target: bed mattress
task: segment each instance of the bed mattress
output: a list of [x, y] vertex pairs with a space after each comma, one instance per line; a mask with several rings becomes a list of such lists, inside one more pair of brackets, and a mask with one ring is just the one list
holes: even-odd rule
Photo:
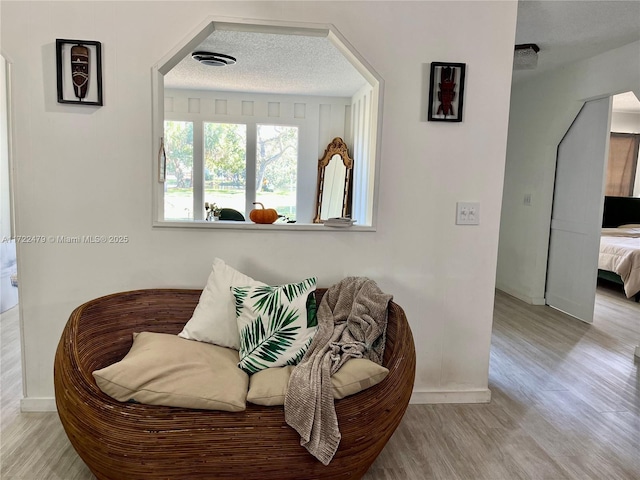
[[633, 297], [636, 293], [640, 292], [640, 228], [606, 228], [602, 230], [598, 268], [604, 270], [613, 272], [620, 276], [623, 281], [625, 294], [629, 298]]

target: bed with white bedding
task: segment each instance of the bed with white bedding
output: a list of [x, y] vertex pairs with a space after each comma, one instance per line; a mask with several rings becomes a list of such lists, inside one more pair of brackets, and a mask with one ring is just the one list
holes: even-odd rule
[[640, 198], [628, 197], [604, 196], [602, 227], [598, 272], [598, 277], [622, 285], [626, 296], [630, 298], [634, 296], [636, 301], [640, 301]]
[[[640, 301], [640, 291], [638, 291], [638, 279], [640, 264], [640, 198], [604, 196], [602, 229], [599, 262], [598, 277], [614, 281], [623, 285], [627, 297], [635, 296], [636, 303]], [[635, 349], [634, 355], [640, 359], [640, 344]]]
[[[623, 285], [625, 293], [628, 298], [636, 296], [636, 302], [640, 299], [640, 258], [640, 224], [630, 224], [612, 228], [602, 228], [598, 268], [602, 272], [611, 272], [619, 277]], [[601, 277], [615, 280], [615, 278], [602, 273]]]

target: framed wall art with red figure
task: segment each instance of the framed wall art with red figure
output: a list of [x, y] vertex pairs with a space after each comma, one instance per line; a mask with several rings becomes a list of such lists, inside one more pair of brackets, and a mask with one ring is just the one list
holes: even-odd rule
[[429, 93], [428, 114], [428, 121], [462, 122], [464, 90], [466, 63], [431, 62]]
[[103, 106], [102, 89], [102, 72], [101, 43], [96, 41], [56, 39], [57, 92], [58, 102], [62, 103]]

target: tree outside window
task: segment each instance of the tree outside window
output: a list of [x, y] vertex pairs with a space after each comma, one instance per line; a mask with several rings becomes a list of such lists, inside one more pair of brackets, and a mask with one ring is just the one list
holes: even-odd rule
[[165, 121], [164, 139], [166, 156], [166, 174], [164, 203], [165, 219], [176, 220], [193, 220], [193, 187], [192, 183], [193, 165], [193, 123], [181, 121]]
[[222, 208], [232, 208], [244, 214], [245, 210], [246, 180], [246, 155], [247, 129], [245, 124], [229, 124], [204, 122], [204, 160], [205, 200], [210, 203], [215, 203]]
[[256, 166], [256, 201], [263, 203], [271, 208], [275, 208], [280, 214], [285, 215], [292, 220], [296, 217], [296, 195], [298, 151], [298, 127], [269, 125], [257, 125]]
[[[194, 123], [181, 121], [165, 121], [165, 139], [167, 162], [167, 171], [165, 185], [165, 220], [194, 220], [194, 194], [193, 175], [194, 163], [203, 169], [203, 181], [204, 201], [222, 208], [232, 208], [247, 216], [246, 205], [254, 200], [274, 209], [291, 220], [295, 221], [298, 159], [298, 127], [277, 125], [256, 125], [253, 137], [249, 138], [246, 124], [202, 122], [203, 157], [194, 162]], [[247, 188], [247, 164], [255, 166], [255, 191], [248, 195]], [[247, 142], [255, 142], [255, 156], [247, 157]]]

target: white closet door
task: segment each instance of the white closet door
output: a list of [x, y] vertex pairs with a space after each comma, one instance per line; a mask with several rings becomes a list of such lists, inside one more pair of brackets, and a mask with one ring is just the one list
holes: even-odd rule
[[608, 155], [610, 128], [611, 96], [603, 99], [586, 102], [560, 144], [558, 149], [546, 286], [546, 303], [585, 322], [593, 323], [598, 256], [602, 218], [605, 169]]

